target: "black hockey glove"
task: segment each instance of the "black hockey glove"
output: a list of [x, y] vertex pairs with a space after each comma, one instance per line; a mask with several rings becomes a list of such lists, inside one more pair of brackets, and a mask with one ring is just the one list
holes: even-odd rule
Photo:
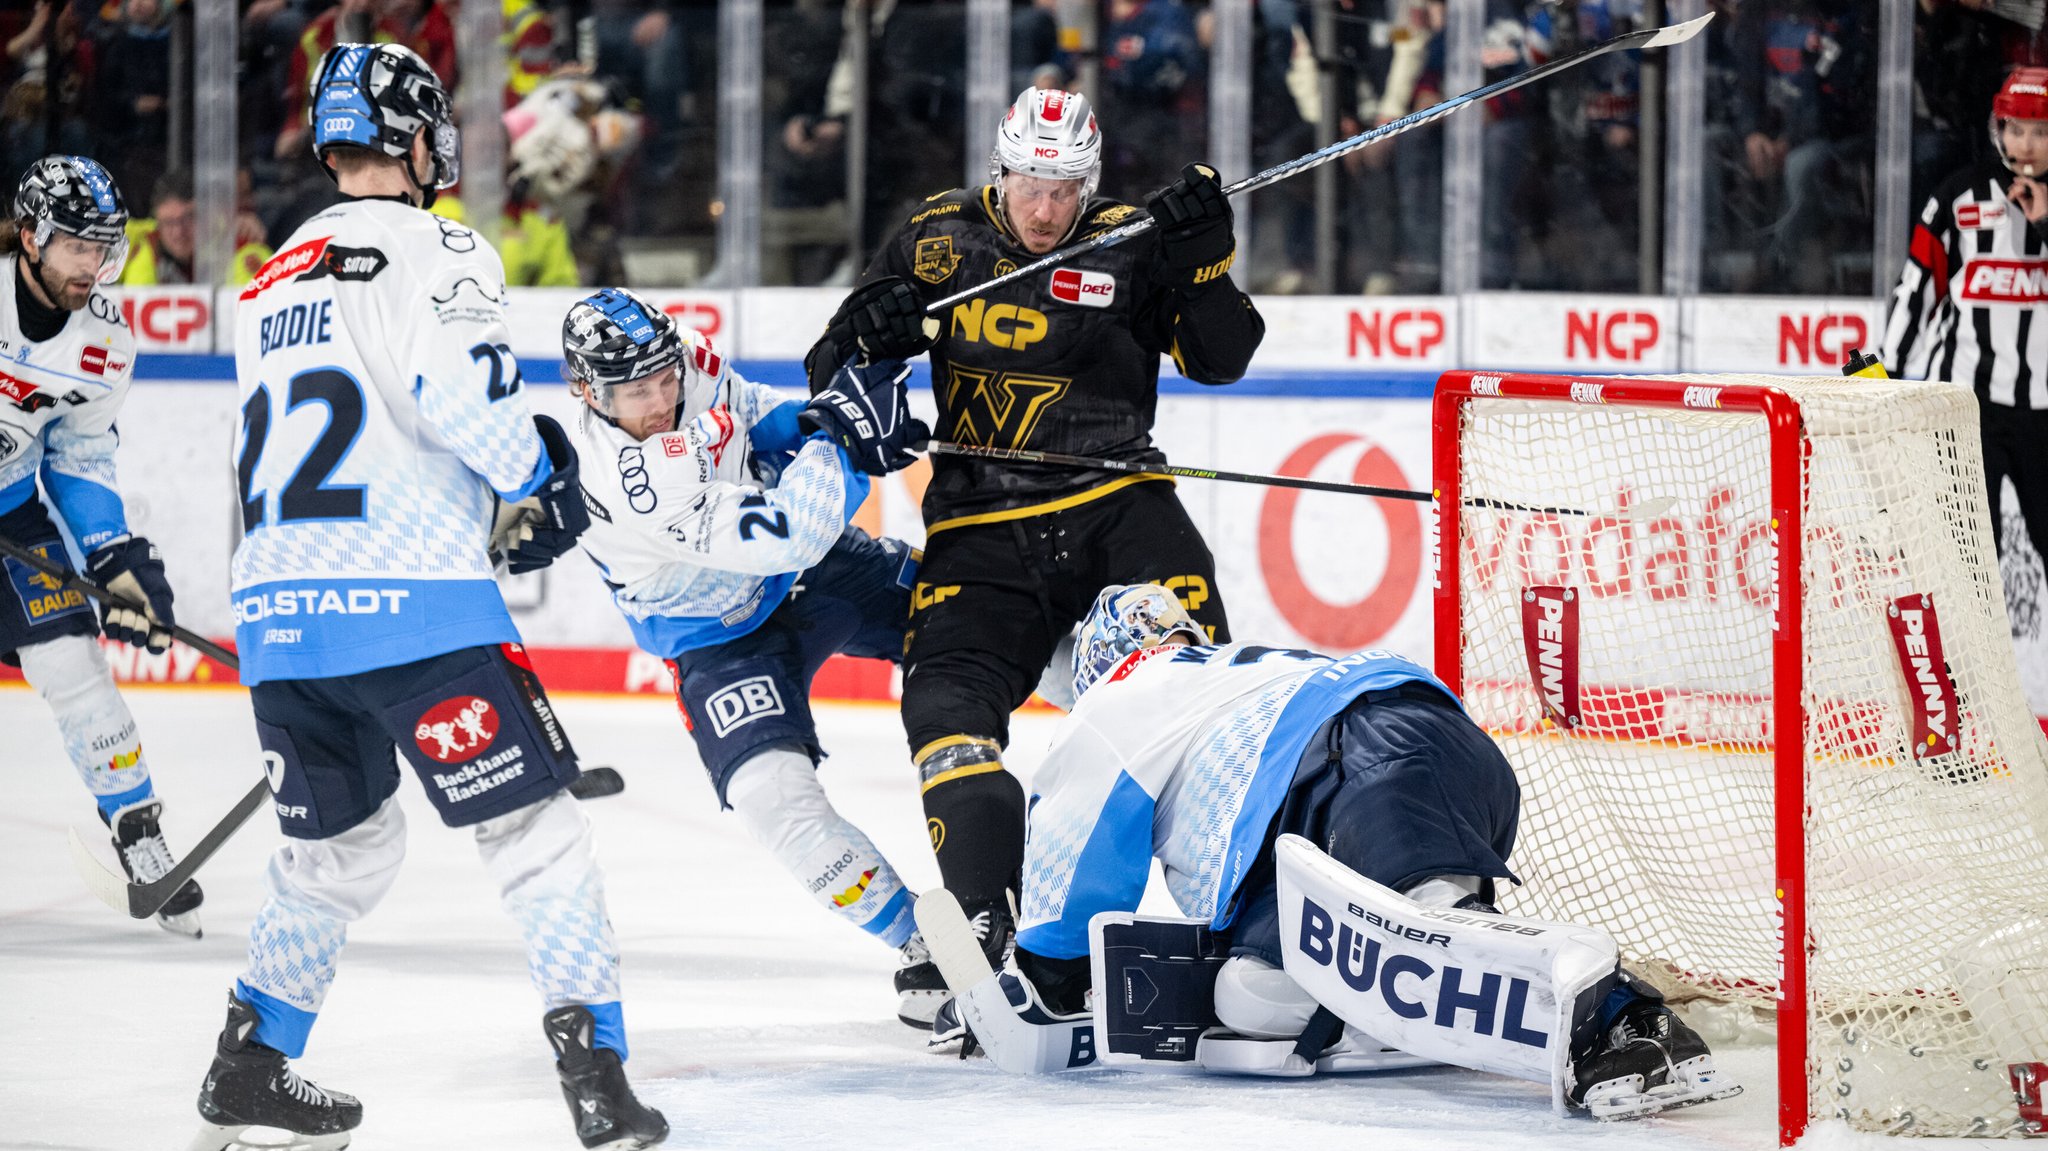
[[173, 594], [167, 580], [160, 551], [143, 536], [122, 536], [95, 550], [87, 557], [87, 574], [106, 591], [134, 606], [117, 606], [101, 601], [103, 629], [110, 638], [158, 653], [168, 650], [172, 637], [167, 628], [174, 623]]
[[580, 486], [576, 453], [562, 426], [548, 415], [535, 415], [534, 422], [553, 469], [551, 475], [530, 498], [538, 506], [529, 509], [506, 540], [509, 572], [517, 574], [540, 570], [568, 551], [591, 523]]
[[840, 350], [849, 358], [856, 354], [867, 363], [908, 359], [929, 350], [937, 335], [937, 320], [927, 320], [923, 303], [908, 279], [890, 276], [859, 287], [842, 302], [829, 327]]
[[823, 432], [844, 450], [857, 468], [871, 475], [885, 475], [915, 462], [911, 451], [922, 448], [929, 438], [929, 427], [910, 416], [907, 399], [908, 366], [896, 359], [869, 364], [842, 365], [827, 388], [819, 393], [798, 414], [799, 425], [808, 433]]
[[1214, 169], [1204, 164], [1187, 164], [1180, 180], [1150, 197], [1145, 205], [1160, 231], [1161, 267], [1166, 278], [1179, 288], [1199, 288], [1223, 282], [1234, 258], [1233, 212]]

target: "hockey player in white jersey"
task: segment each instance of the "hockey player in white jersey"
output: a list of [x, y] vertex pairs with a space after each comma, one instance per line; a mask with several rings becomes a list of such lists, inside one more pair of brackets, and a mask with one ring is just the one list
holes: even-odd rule
[[740, 377], [708, 341], [628, 290], [607, 288], [575, 304], [563, 322], [564, 351], [571, 387], [586, 405], [578, 421], [585, 495], [593, 521], [581, 544], [597, 563], [640, 647], [670, 663], [679, 705], [721, 803], [737, 811], [751, 833], [829, 912], [903, 952], [896, 980], [902, 1021], [925, 1028], [944, 996], [944, 984], [913, 931], [912, 895], [869, 838], [834, 809], [816, 776], [822, 750], [808, 703], [810, 679], [829, 656], [839, 652], [900, 662], [916, 564], [914, 551], [895, 540], [874, 540], [849, 523], [875, 476], [910, 462], [905, 446], [924, 437], [924, 428], [907, 416], [906, 367], [897, 361], [851, 364], [841, 370], [828, 391], [804, 404]]
[[356, 1099], [312, 1085], [292, 1071], [332, 980], [349, 925], [386, 895], [404, 855], [405, 819], [396, 797], [401, 760], [412, 768], [445, 825], [473, 829], [481, 859], [522, 932], [562, 1090], [583, 1147], [642, 1148], [666, 1137], [666, 1121], [636, 1099], [627, 1081], [618, 960], [587, 820], [563, 788], [578, 772], [574, 753], [525, 658], [487, 558], [496, 505], [530, 501], [536, 523], [508, 553], [512, 571], [539, 569], [566, 550], [586, 524], [573, 447], [558, 423], [532, 414], [508, 340], [501, 261], [483, 238], [422, 209], [456, 180], [458, 143], [445, 90], [417, 54], [397, 45], [339, 44], [321, 60], [309, 112], [314, 152], [345, 200], [303, 224], [242, 292], [235, 324], [242, 418], [235, 459], [244, 535], [231, 564], [238, 645], [285, 845], [270, 860], [244, 972], [230, 993], [228, 1019], [199, 1096], [202, 1146], [239, 1146], [250, 1125], [291, 1131], [295, 1148], [345, 1147], [363, 1112]]
[[[117, 306], [97, 289], [118, 278], [125, 257], [127, 213], [119, 191], [102, 165], [84, 156], [53, 155], [33, 163], [15, 193], [12, 232], [0, 258], [0, 537], [66, 568], [72, 566], [52, 510], [84, 557], [87, 577], [143, 609], [105, 608], [104, 631], [115, 639], [162, 652], [169, 646], [174, 601], [159, 551], [145, 538], [130, 532], [115, 475], [116, 419], [130, 386], [135, 344]], [[126, 871], [137, 883], [159, 879], [175, 865], [159, 826], [161, 811], [136, 726], [95, 638], [103, 626], [85, 596], [9, 557], [0, 587], [0, 659], [18, 666], [55, 715], [69, 756], [95, 800]], [[196, 882], [186, 882], [156, 916], [167, 930], [198, 937], [202, 892]]]
[[[1105, 588], [1076, 638], [1075, 703], [1033, 781], [1014, 973], [942, 1008], [933, 1042], [961, 1034], [964, 1017], [1001, 1064], [1021, 1070], [1062, 1070], [1135, 1035], [1144, 1061], [1165, 1058], [1215, 1069], [1283, 1074], [1389, 1065], [1400, 1053], [1553, 1082], [1557, 1100], [1619, 1119], [1723, 1097], [1739, 1090], [1718, 1079], [1704, 1041], [1616, 963], [1613, 939], [1593, 930], [1498, 916], [1491, 905], [1495, 881], [1514, 879], [1506, 861], [1517, 831], [1519, 789], [1507, 760], [1438, 679], [1405, 658], [1374, 650], [1340, 658], [1246, 644], [1209, 645], [1171, 592], [1155, 584]], [[1192, 923], [1122, 918], [1144, 946], [1143, 979], [1118, 966], [1086, 1040], [1072, 1038], [1088, 1019], [1092, 917], [1137, 909], [1156, 855], [1172, 897]], [[1209, 959], [1214, 998], [1190, 1015], [1157, 1017], [1190, 967], [1152, 966], [1151, 956]], [[1573, 956], [1573, 980], [1549, 981], [1548, 956]], [[1317, 894], [1305, 902], [1298, 859], [1312, 859]], [[1188, 946], [1156, 945], [1151, 930], [1164, 930]], [[1167, 1034], [1205, 1018], [1221, 1028]]]

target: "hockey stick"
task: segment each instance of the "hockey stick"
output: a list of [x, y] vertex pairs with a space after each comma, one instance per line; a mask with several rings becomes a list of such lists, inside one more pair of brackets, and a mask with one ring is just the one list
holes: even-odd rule
[[[1324, 481], [1281, 475], [1249, 473], [1145, 463], [1031, 450], [995, 448], [933, 440], [927, 446], [931, 453], [1047, 465], [1247, 483], [1423, 502], [1434, 500], [1434, 492]], [[1465, 498], [1465, 505], [1515, 512], [1581, 516], [1606, 515], [1637, 519], [1663, 515], [1677, 504], [1676, 497], [1660, 497], [1624, 508], [1588, 509], [1537, 506], [1484, 498]]]
[[[163, 877], [148, 883], [131, 883], [124, 874], [108, 867], [94, 855], [74, 828], [67, 828], [72, 861], [89, 889], [108, 906], [142, 920], [155, 914], [246, 821], [270, 792], [268, 779], [259, 780], [174, 868]], [[106, 603], [141, 610], [133, 604], [52, 561], [0, 535], [0, 554], [12, 558], [66, 588]], [[567, 788], [579, 800], [608, 797], [624, 791], [624, 780], [613, 768], [600, 766], [583, 771]], [[174, 637], [233, 670], [240, 671], [237, 654], [188, 629], [173, 624], [166, 627]]]
[[[1683, 43], [1698, 34], [1713, 17], [1710, 12], [1695, 19], [1664, 27], [1625, 34], [1439, 103], [1270, 168], [1223, 188], [1225, 196], [1253, 191], [1314, 168], [1355, 151], [1406, 132], [1464, 108], [1557, 74], [1604, 55], [1619, 51], [1660, 48]], [[1142, 213], [1137, 218], [965, 290], [937, 300], [925, 308], [926, 315], [934, 315], [1005, 284], [1021, 279], [1090, 251], [1112, 246], [1152, 229], [1155, 225], [1151, 216]]]

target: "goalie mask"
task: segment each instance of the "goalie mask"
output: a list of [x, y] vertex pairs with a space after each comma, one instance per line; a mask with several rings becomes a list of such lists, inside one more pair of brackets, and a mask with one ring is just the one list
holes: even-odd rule
[[1074, 695], [1077, 699], [1128, 655], [1163, 644], [1176, 634], [1185, 633], [1192, 642], [1201, 643], [1204, 633], [1171, 592], [1156, 583], [1131, 585], [1110, 585], [1101, 591], [1075, 637], [1073, 664]]
[[675, 412], [674, 426], [681, 424], [688, 403], [677, 377], [684, 367], [685, 342], [673, 317], [626, 288], [607, 288], [578, 301], [564, 318], [562, 338], [569, 374], [597, 412], [613, 422], [644, 420], [665, 410]]
[[990, 179], [1001, 196], [1001, 176], [1008, 170], [1046, 179], [1080, 181], [1080, 203], [1085, 204], [1095, 191], [1100, 179], [1103, 146], [1095, 115], [1087, 98], [1078, 93], [1049, 89], [1028, 88], [1017, 97], [1000, 125], [990, 160]]
[[2048, 67], [2019, 67], [2008, 75], [1994, 98], [1990, 123], [1990, 132], [1995, 151], [2008, 168], [2017, 175], [2038, 178], [2048, 174], [2040, 163], [2016, 163], [2007, 154], [2002, 129], [2005, 120], [2048, 121]]
[[[333, 170], [327, 163], [327, 151], [338, 146], [358, 146], [404, 161], [408, 177], [422, 193], [422, 207], [432, 206], [438, 191], [454, 186], [460, 177], [459, 134], [452, 121], [450, 99], [436, 74], [413, 50], [398, 44], [338, 44], [323, 57], [312, 84], [309, 108], [313, 150], [332, 178]], [[419, 185], [410, 160], [413, 138], [427, 131], [434, 172], [429, 186]]]
[[126, 229], [129, 217], [121, 194], [107, 170], [95, 160], [77, 155], [50, 155], [35, 162], [21, 178], [14, 200], [14, 215], [21, 229], [34, 239], [40, 257], [58, 232], [106, 246], [95, 278], [99, 284], [111, 284], [119, 278], [128, 252]]

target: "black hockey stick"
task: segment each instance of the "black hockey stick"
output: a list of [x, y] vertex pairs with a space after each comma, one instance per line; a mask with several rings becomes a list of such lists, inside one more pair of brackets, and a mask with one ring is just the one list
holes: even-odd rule
[[[1434, 492], [1317, 480], [1298, 477], [1144, 463], [1040, 451], [986, 447], [933, 440], [927, 446], [931, 453], [1057, 466], [1247, 483], [1423, 502], [1434, 500]], [[1484, 498], [1466, 498], [1464, 505], [1505, 511], [1579, 516], [1610, 515], [1633, 519], [1662, 515], [1678, 502], [1673, 497], [1662, 497], [1625, 508], [1593, 509], [1537, 506]]]
[[[174, 868], [163, 877], [148, 883], [131, 883], [125, 875], [104, 865], [73, 828], [67, 829], [73, 863], [90, 890], [111, 907], [139, 919], [151, 917], [201, 868], [259, 807], [270, 791], [267, 779], [259, 780]], [[14, 559], [64, 587], [97, 600], [136, 610], [142, 609], [64, 567], [0, 535], [0, 554]], [[577, 799], [596, 799], [623, 792], [624, 779], [610, 766], [585, 769], [567, 788]], [[237, 654], [175, 623], [166, 629], [175, 637], [231, 669], [240, 671]]]
[[[1265, 170], [1223, 188], [1224, 195], [1236, 195], [1261, 188], [1309, 170], [1357, 150], [1407, 132], [1463, 108], [1547, 78], [1604, 55], [1619, 51], [1660, 48], [1685, 42], [1700, 32], [1712, 17], [1711, 13], [1696, 19], [1664, 27], [1628, 33], [1444, 101]], [[926, 315], [935, 315], [1004, 284], [1029, 276], [1086, 252], [1114, 245], [1152, 229], [1155, 223], [1149, 215], [1140, 214], [1130, 221], [926, 306]]]

